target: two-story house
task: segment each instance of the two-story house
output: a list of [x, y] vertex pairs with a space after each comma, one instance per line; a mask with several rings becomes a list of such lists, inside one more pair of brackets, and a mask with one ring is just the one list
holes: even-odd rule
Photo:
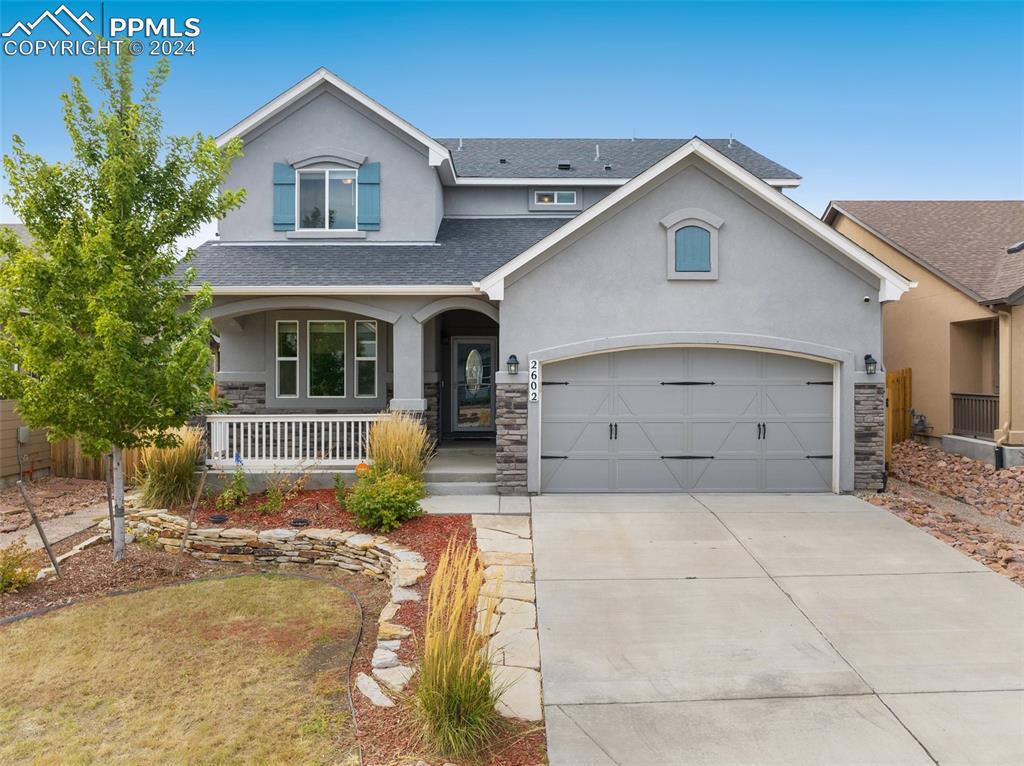
[[199, 247], [194, 266], [216, 295], [210, 315], [220, 336], [219, 390], [236, 405], [232, 414], [211, 419], [216, 465], [229, 465], [236, 454], [253, 468], [301, 462], [329, 467], [359, 461], [372, 413], [399, 410], [421, 413], [442, 443], [468, 436], [495, 440], [499, 492], [720, 491], [842, 491], [879, 484], [882, 475], [884, 374], [867, 370], [865, 360], [881, 359], [881, 302], [895, 300], [911, 286], [905, 278], [833, 230], [783, 194], [799, 176], [736, 141], [691, 139], [434, 139], [323, 68], [225, 131], [219, 141], [242, 137], [245, 156], [235, 162], [226, 186], [247, 188], [247, 202], [220, 222], [218, 239]]

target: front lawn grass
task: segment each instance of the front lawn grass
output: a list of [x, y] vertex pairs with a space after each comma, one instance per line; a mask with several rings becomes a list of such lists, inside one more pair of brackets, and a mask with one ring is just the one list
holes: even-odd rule
[[321, 582], [275, 575], [249, 575], [227, 579], [203, 581], [110, 598], [67, 608], [0, 628], [0, 764], [337, 764], [356, 763], [353, 727], [346, 698], [348, 662], [358, 635], [358, 609], [345, 592]]

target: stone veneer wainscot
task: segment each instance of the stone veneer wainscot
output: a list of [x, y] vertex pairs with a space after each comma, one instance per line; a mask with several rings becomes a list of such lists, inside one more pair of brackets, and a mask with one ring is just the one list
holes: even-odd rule
[[855, 384], [854, 418], [855, 422], [855, 489], [870, 489], [879, 490], [883, 487], [885, 472], [885, 404], [886, 390], [883, 383]]
[[497, 387], [496, 416], [496, 478], [498, 493], [502, 495], [527, 495], [527, 383], [498, 383]]

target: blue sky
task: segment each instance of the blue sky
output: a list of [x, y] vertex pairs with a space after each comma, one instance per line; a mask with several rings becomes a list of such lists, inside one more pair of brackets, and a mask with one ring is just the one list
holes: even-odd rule
[[[735, 137], [804, 176], [804, 184], [790, 196], [818, 215], [831, 198], [899, 199], [1022, 198], [1024, 186], [1024, 3], [532, 3], [144, 2], [105, 2], [105, 16], [198, 17], [202, 24], [195, 57], [172, 58], [172, 75], [161, 100], [169, 133], [220, 132], [323, 64], [433, 136]], [[71, 74], [92, 76], [89, 57], [0, 57], [0, 141], [7, 152], [12, 132], [20, 134], [32, 149], [55, 161], [68, 153], [57, 96]], [[61, 4], [4, 0], [0, 9], [2, 29]], [[71, 10], [100, 16], [100, 2], [67, 2]], [[11, 210], [0, 205], [0, 220], [12, 220]]]

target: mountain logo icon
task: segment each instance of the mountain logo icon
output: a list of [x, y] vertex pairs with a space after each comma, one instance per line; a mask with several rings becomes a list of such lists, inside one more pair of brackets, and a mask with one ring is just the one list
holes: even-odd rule
[[2, 38], [8, 38], [13, 36], [18, 32], [30, 37], [36, 29], [44, 20], [48, 20], [54, 25], [66, 36], [70, 36], [75, 25], [86, 34], [92, 36], [92, 31], [86, 26], [85, 21], [91, 22], [95, 20], [93, 15], [87, 11], [77, 16], [69, 10], [65, 4], [61, 4], [55, 11], [46, 10], [33, 21], [29, 23], [18, 21], [7, 31], [2, 33]]

